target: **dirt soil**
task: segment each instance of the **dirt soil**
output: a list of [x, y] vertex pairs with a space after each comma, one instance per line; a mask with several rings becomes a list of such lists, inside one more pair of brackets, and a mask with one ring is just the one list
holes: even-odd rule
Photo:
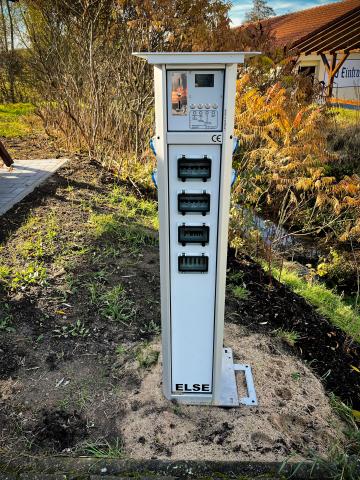
[[24, 160], [29, 159], [52, 158], [57, 158], [64, 156], [65, 152], [62, 147], [59, 146], [58, 142], [49, 138], [46, 134], [35, 134], [24, 137], [10, 138], [2, 139], [3, 142], [6, 148], [14, 160], [19, 159]]
[[[123, 416], [117, 423], [125, 443], [125, 449], [132, 458], [159, 458], [211, 460], [280, 460], [294, 452], [303, 457], [311, 450], [323, 455], [334, 442], [341, 442], [341, 424], [332, 411], [325, 395], [322, 384], [304, 364], [292, 356], [284, 353], [281, 344], [265, 335], [251, 333], [245, 328], [229, 324], [225, 328], [225, 345], [233, 349], [234, 359], [240, 363], [251, 362], [259, 403], [259, 407], [222, 408], [187, 406], [168, 402], [163, 396], [161, 390], [161, 368], [160, 363], [145, 375], [140, 387], [137, 391], [124, 395], [125, 409]], [[247, 393], [239, 385], [239, 395], [243, 397]]]
[[[239, 285], [245, 286], [250, 293], [249, 297], [240, 301], [228, 296], [228, 316], [233, 322], [248, 326], [253, 331], [268, 334], [280, 328], [286, 331], [295, 331], [299, 337], [294, 346], [289, 346], [289, 351], [306, 361], [321, 378], [327, 389], [340, 397], [356, 409], [360, 410], [360, 381], [358, 372], [351, 367], [360, 365], [360, 345], [355, 342], [342, 331], [316, 312], [312, 306], [303, 298], [290, 291], [287, 287], [265, 273], [261, 267], [246, 256], [238, 259], [234, 257], [233, 252], [229, 252], [228, 261], [229, 274], [242, 272]], [[237, 315], [232, 315], [235, 310]]]
[[[0, 313], [2, 319], [11, 318], [11, 328], [0, 331], [0, 452], [9, 455], [56, 452], [82, 454], [95, 445], [105, 449], [112, 445], [122, 445], [123, 455], [154, 458], [281, 459], [293, 452], [303, 457], [309, 449], [322, 453], [336, 441], [342, 442], [342, 424], [333, 414], [320, 379], [318, 365], [326, 365], [334, 357], [325, 386], [346, 399], [360, 391], [349, 367], [350, 360], [359, 363], [358, 346], [348, 345], [351, 357], [342, 360], [340, 353], [346, 347], [339, 332], [315, 312], [305, 301], [274, 281], [270, 289], [267, 276], [249, 259], [236, 260], [229, 256], [229, 274], [241, 271], [251, 297], [245, 300], [236, 300], [228, 289], [226, 321], [227, 346], [234, 348], [236, 359], [252, 363], [260, 405], [257, 409], [244, 408], [230, 409], [179, 406], [163, 399], [160, 386], [160, 363], [152, 353], [157, 350], [160, 321], [158, 248], [153, 240], [157, 232], [148, 232], [145, 246], [136, 249], [133, 244], [107, 234], [94, 238], [89, 233], [89, 219], [93, 213], [110, 215], [116, 207], [101, 201], [113, 191], [113, 178], [96, 164], [77, 155], [43, 185], [0, 219], [1, 261], [25, 265], [27, 261], [18, 254], [25, 241], [32, 241], [33, 231], [23, 227], [33, 216], [40, 220], [40, 228], [44, 228], [50, 211], [56, 214], [58, 226], [54, 251], [43, 252], [42, 263], [47, 269], [47, 281], [43, 284], [31, 284], [14, 291], [0, 290]], [[112, 321], [102, 315], [91, 294], [92, 287], [106, 291], [118, 284], [123, 285], [130, 303], [136, 311], [129, 322]], [[296, 328], [307, 338], [291, 349], [276, 336], [273, 331], [280, 326], [287, 329], [297, 321]], [[81, 325], [74, 334], [59, 336], [56, 332], [80, 321]], [[336, 332], [337, 349], [332, 349], [333, 336], [327, 336], [327, 331]], [[330, 383], [333, 373], [342, 370], [343, 375]], [[36, 158], [50, 156], [39, 149]], [[307, 366], [302, 361], [311, 358]], [[129, 219], [129, 229], [134, 227]]]

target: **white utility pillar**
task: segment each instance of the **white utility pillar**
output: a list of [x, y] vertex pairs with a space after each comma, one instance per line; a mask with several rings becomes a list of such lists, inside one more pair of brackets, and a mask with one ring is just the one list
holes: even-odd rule
[[[223, 348], [224, 314], [229, 211], [232, 170], [233, 136], [237, 65], [244, 62], [245, 56], [252, 56], [256, 53], [233, 52], [153, 53], [134, 53], [154, 65], [155, 93], [155, 136], [153, 140], [158, 163], [157, 174], [160, 234], [161, 305], [162, 327], [163, 389], [166, 397], [186, 404], [210, 404], [222, 406], [257, 405], [250, 365], [234, 365], [231, 348]], [[235, 370], [243, 370], [247, 382], [248, 396], [238, 399]]]

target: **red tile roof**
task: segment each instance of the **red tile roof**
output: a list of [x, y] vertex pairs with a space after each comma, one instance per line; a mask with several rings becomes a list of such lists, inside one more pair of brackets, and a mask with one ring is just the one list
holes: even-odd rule
[[340, 2], [327, 4], [322, 6], [316, 7], [276, 17], [261, 21], [262, 26], [270, 32], [278, 46], [290, 46], [294, 43], [307, 36], [313, 32], [348, 13], [358, 8], [360, 16], [360, 0], [345, 0]]

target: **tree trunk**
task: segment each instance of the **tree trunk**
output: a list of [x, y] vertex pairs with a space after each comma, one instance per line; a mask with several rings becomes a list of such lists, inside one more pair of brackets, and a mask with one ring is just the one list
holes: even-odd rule
[[9, 0], [6, 0], [6, 4], [9, 18], [10, 30], [10, 53], [8, 69], [9, 81], [10, 91], [11, 103], [15, 103], [16, 98], [15, 97], [15, 74], [14, 70], [15, 58], [14, 32], [14, 27], [12, 13], [10, 5]]

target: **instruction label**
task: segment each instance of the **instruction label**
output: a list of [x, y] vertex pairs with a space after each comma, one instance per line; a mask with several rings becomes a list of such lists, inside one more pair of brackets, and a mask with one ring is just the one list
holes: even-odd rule
[[217, 129], [218, 123], [218, 110], [190, 110], [190, 129], [197, 130], [195, 129], [202, 130], [213, 130]]

